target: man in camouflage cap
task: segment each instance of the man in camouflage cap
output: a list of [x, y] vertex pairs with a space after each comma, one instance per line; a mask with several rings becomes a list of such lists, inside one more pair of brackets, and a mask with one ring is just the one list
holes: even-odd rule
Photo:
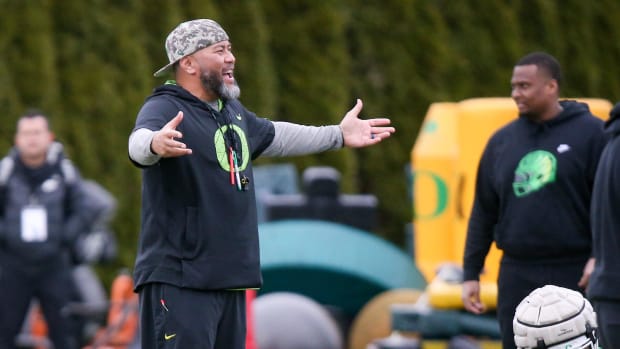
[[235, 59], [227, 33], [215, 22], [207, 18], [181, 23], [167, 38], [166, 47], [169, 63], [154, 75], [160, 76], [171, 67], [175, 79], [155, 89], [140, 110], [129, 140], [129, 156], [132, 162], [143, 169], [142, 210], [140, 239], [134, 272], [135, 287], [140, 296], [141, 344], [143, 348], [214, 348], [245, 349], [245, 289], [259, 289], [263, 282], [260, 269], [255, 191], [252, 185], [252, 159], [261, 156], [281, 156], [310, 154], [343, 147], [362, 147], [377, 144], [395, 132], [387, 118], [361, 120], [357, 117], [363, 107], [360, 99], [338, 125], [316, 127], [267, 120], [249, 111], [237, 100], [240, 92], [234, 77]]
[[182, 58], [210, 45], [220, 42], [229, 40], [228, 35], [217, 22], [209, 19], [199, 19], [185, 22], [177, 26], [168, 36], [166, 40], [165, 45], [169, 63], [153, 74], [157, 77], [164, 75], [172, 66]]

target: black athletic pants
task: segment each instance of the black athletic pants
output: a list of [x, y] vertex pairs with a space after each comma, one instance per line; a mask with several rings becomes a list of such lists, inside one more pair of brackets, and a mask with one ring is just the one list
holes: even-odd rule
[[515, 348], [513, 327], [512, 323], [516, 308], [521, 301], [535, 289], [549, 284], [576, 290], [583, 292], [579, 289], [577, 284], [582, 275], [584, 267], [587, 261], [587, 256], [583, 260], [573, 261], [552, 262], [542, 261], [520, 261], [507, 257], [503, 257], [500, 266], [498, 281], [498, 305], [497, 312], [502, 338], [502, 345], [503, 349]]
[[620, 348], [620, 302], [603, 301], [595, 300], [592, 303], [597, 316], [598, 328], [599, 346], [604, 349], [609, 348]]
[[203, 291], [177, 287], [169, 284], [151, 283], [140, 287], [139, 291], [140, 305], [140, 327], [142, 348], [157, 349], [245, 349], [246, 322], [245, 291]]
[[0, 269], [0, 348], [15, 348], [15, 339], [21, 329], [32, 299], [36, 298], [40, 305], [48, 327], [49, 337], [56, 349], [77, 349], [78, 345], [75, 320], [62, 314], [61, 310], [70, 302], [76, 300], [74, 282], [71, 276], [70, 266], [50, 266], [43, 263], [34, 270], [28, 270], [14, 267], [12, 263], [2, 263]]

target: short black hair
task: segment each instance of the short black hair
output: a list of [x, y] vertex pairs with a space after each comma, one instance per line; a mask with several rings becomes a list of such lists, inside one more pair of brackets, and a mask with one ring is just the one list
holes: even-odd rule
[[47, 118], [47, 115], [42, 110], [35, 108], [28, 108], [27, 110], [22, 113], [22, 117], [31, 117], [42, 116]]
[[562, 82], [562, 76], [561, 67], [559, 63], [556, 58], [549, 54], [544, 52], [532, 52], [521, 58], [514, 66], [535, 65], [540, 69], [548, 73], [551, 78], [557, 81], [559, 87]]
[[48, 128], [48, 130], [51, 130], [51, 123], [50, 118], [46, 113], [39, 109], [35, 108], [27, 108], [21, 115], [18, 119], [17, 123], [19, 123], [22, 119], [38, 117], [43, 117], [46, 121]]

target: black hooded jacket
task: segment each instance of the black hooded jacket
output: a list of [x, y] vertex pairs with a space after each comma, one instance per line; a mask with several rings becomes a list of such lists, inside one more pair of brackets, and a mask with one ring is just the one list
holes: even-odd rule
[[611, 300], [620, 301], [620, 215], [615, 208], [620, 202], [620, 102], [611, 110], [610, 117], [606, 124], [605, 131], [610, 138], [601, 156], [593, 190], [591, 215], [593, 235], [593, 255], [596, 259], [596, 266], [591, 276], [588, 288], [588, 297], [594, 300]]
[[[272, 123], [247, 110], [236, 100], [223, 101], [218, 112], [176, 84], [166, 84], [156, 89], [141, 108], [136, 121], [135, 130], [144, 128], [155, 131], [160, 129], [182, 110], [185, 116], [177, 128], [183, 135], [182, 141], [192, 150], [192, 154], [179, 157], [163, 158], [153, 165], [143, 168], [141, 230], [134, 274], [137, 289], [144, 284], [152, 282], [170, 283], [177, 286], [205, 290], [213, 290], [260, 287], [262, 283], [259, 255], [257, 217], [252, 175], [252, 161], [272, 142], [275, 131]], [[248, 177], [251, 183], [245, 191], [232, 184], [229, 151], [232, 147], [238, 156], [239, 175]]]
[[602, 121], [591, 114], [586, 104], [573, 101], [560, 101], [563, 111], [552, 119], [539, 123], [522, 116], [497, 131], [489, 140], [479, 163], [474, 204], [469, 223], [464, 258], [465, 280], [477, 280], [492, 242], [495, 241], [506, 257], [521, 260], [542, 260], [587, 259], [591, 251], [591, 237], [589, 215], [592, 186], [599, 157], [605, 143]]

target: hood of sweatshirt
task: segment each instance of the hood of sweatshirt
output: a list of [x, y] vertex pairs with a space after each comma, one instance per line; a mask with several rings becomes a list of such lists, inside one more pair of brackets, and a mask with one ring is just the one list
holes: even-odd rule
[[529, 119], [527, 116], [523, 115], [519, 116], [520, 121], [526, 123], [533, 134], [537, 134], [561, 124], [567, 122], [567, 121], [584, 114], [589, 113], [589, 108], [587, 104], [572, 100], [563, 100], [559, 102], [563, 110], [556, 116], [551, 119], [540, 122]]
[[620, 122], [617, 121], [620, 119], [620, 102], [614, 106], [610, 112], [610, 118], [606, 121], [605, 126], [605, 131], [608, 135], [613, 136], [617, 135], [620, 131]]
[[164, 95], [174, 96], [175, 97], [181, 99], [195, 107], [201, 108], [203, 109], [208, 108], [208, 104], [198, 98], [182, 87], [173, 82], [174, 81], [169, 81], [165, 84], [160, 86], [154, 89], [153, 92], [147, 99], [148, 100], [154, 97]]

